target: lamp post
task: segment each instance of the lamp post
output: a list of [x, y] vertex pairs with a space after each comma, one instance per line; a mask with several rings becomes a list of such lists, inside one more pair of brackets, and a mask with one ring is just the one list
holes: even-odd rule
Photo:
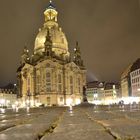
[[14, 84], [14, 94], [17, 94], [17, 84]]

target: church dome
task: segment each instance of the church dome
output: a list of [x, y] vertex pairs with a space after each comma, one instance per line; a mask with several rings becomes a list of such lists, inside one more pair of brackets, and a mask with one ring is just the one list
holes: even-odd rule
[[[49, 30], [50, 32], [50, 33], [52, 41], [53, 47], [53, 51], [57, 54], [68, 53], [68, 45], [67, 40], [65, 35], [61, 30], [61, 28], [53, 27]], [[44, 43], [45, 43], [48, 30], [48, 28], [47, 27], [43, 27], [38, 34], [35, 41], [35, 45], [34, 52], [36, 53], [43, 52], [45, 51], [45, 47]]]
[[46, 38], [48, 31], [49, 30], [52, 42], [52, 49], [55, 53], [57, 55], [65, 54], [65, 55], [69, 56], [68, 45], [68, 43], [65, 35], [62, 31], [62, 30], [59, 26], [57, 22], [57, 15], [58, 13], [55, 8], [52, 4], [51, 1], [48, 7], [44, 13], [45, 17], [45, 21], [44, 25], [42, 29], [39, 29], [39, 32], [35, 40], [35, 46], [34, 51], [35, 55], [37, 53], [41, 53], [45, 51], [45, 46], [44, 44], [46, 40]]

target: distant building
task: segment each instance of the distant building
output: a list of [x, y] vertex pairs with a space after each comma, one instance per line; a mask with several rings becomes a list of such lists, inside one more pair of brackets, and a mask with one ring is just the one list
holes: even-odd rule
[[73, 104], [73, 105], [81, 103], [83, 99], [83, 87], [86, 83], [86, 69], [83, 63], [79, 46], [77, 42], [74, 50], [73, 55], [70, 55], [67, 39], [65, 34], [62, 30], [57, 21], [58, 12], [50, 0], [49, 6], [46, 9], [44, 13], [45, 18], [45, 22], [42, 28], [40, 28], [35, 40], [35, 44], [32, 56], [29, 56], [29, 50], [26, 48], [24, 48], [23, 53], [21, 57], [21, 64], [17, 71], [17, 79], [18, 93], [19, 101], [24, 105], [30, 104], [31, 105], [42, 104], [50, 106], [51, 105], [66, 105]]
[[4, 87], [1, 87], [0, 90], [0, 107], [12, 107], [13, 103], [14, 105], [17, 100], [17, 97], [16, 90], [14, 86], [15, 85], [10, 84]]
[[126, 104], [128, 104], [136, 102], [136, 103], [140, 102], [140, 58], [138, 58], [135, 62], [130, 65], [123, 73], [121, 76], [121, 91], [122, 101]]
[[130, 73], [132, 65], [131, 64], [128, 68], [127, 66], [127, 70], [126, 68], [125, 71], [122, 73], [121, 78], [121, 97], [123, 98], [131, 96], [131, 86]]
[[113, 104], [119, 102], [117, 101], [120, 97], [120, 87], [118, 83], [105, 83], [104, 88], [104, 100], [105, 104]]
[[140, 97], [140, 58], [136, 60], [131, 67], [130, 77], [131, 81], [131, 85], [132, 95], [134, 97]]
[[89, 82], [87, 85], [87, 91], [86, 89], [87, 98], [89, 103], [101, 102], [102, 96], [103, 94], [101, 89], [103, 88], [103, 83], [102, 83], [98, 81], [92, 81], [94, 82]]
[[88, 102], [98, 104], [112, 104], [117, 102], [117, 100], [120, 96], [120, 88], [119, 84], [115, 83], [106, 83], [108, 82], [104, 83], [106, 82], [92, 81], [94, 82], [89, 82], [87, 85], [87, 92], [86, 90]]

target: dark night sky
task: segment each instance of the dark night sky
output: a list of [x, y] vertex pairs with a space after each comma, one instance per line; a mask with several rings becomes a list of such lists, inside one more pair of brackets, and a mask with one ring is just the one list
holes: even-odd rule
[[[139, 0], [53, 0], [59, 12], [59, 24], [62, 28], [66, 35], [69, 42], [69, 48], [72, 49], [75, 45], [75, 41], [78, 40], [82, 51], [84, 62], [87, 67], [88, 71], [88, 79], [92, 80], [96, 78], [100, 80], [112, 81], [116, 81], [120, 79], [121, 72], [131, 63], [137, 59], [140, 55], [140, 4]], [[20, 60], [20, 56], [25, 44], [27, 44], [30, 50], [33, 50], [34, 46], [34, 41], [39, 29], [43, 25], [44, 21], [44, 17], [43, 13], [48, 4], [48, 0], [0, 0], [0, 85], [6, 84], [10, 82], [14, 82], [16, 78], [16, 70], [19, 64]]]

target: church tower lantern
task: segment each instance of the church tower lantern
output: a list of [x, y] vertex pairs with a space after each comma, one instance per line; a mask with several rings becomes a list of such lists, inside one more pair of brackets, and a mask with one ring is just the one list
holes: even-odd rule
[[51, 21], [56, 22], [57, 22], [57, 18], [58, 12], [57, 13], [56, 9], [52, 3], [52, 1], [50, 0], [49, 6], [48, 7], [44, 13], [45, 17], [45, 22]]

